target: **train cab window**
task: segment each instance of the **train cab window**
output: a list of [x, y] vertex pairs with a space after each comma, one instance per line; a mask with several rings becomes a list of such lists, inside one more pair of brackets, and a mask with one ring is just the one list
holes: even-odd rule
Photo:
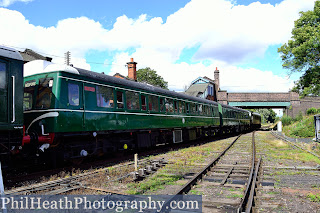
[[69, 105], [74, 106], [79, 106], [79, 85], [71, 83], [68, 83], [68, 99]]
[[1, 63], [0, 61], [0, 89], [5, 89], [6, 87], [6, 78], [7, 80], [6, 75], [6, 65], [5, 63]]
[[123, 109], [124, 107], [124, 101], [123, 92], [122, 91], [118, 91], [116, 92], [117, 98], [117, 108], [119, 109]]
[[31, 110], [33, 106], [33, 100], [35, 89], [36, 84], [36, 80], [31, 80], [33, 81], [29, 81], [25, 82], [24, 89], [24, 94], [23, 105], [23, 109], [24, 111], [29, 110]]
[[149, 110], [154, 112], [158, 112], [159, 110], [159, 102], [158, 97], [151, 95], [149, 95], [149, 105], [148, 103], [149, 107]]
[[99, 107], [109, 108], [113, 108], [114, 104], [114, 96], [113, 89], [108, 87], [96, 86], [97, 105]]
[[127, 99], [126, 103], [127, 109], [132, 110], [140, 110], [139, 95], [140, 94], [136, 92], [126, 91], [126, 101]]
[[186, 113], [189, 114], [190, 112], [190, 104], [188, 103], [186, 103]]
[[145, 111], [146, 109], [147, 111], [147, 103], [146, 96], [145, 95], [141, 95], [141, 109]]
[[161, 98], [160, 98], [160, 112], [166, 112], [166, 110], [165, 99]]
[[53, 79], [51, 78], [42, 78], [44, 79], [39, 79], [38, 90], [36, 101], [36, 106], [34, 106], [38, 109], [46, 109], [50, 108], [51, 104], [51, 100], [53, 95], [52, 93]]

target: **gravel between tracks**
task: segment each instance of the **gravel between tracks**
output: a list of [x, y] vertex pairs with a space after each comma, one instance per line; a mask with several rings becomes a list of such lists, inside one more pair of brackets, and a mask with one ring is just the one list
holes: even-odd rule
[[[259, 197], [259, 212], [320, 212], [320, 171], [318, 168], [320, 163], [319, 159], [304, 151], [289, 145], [285, 142], [275, 138], [270, 132], [260, 131], [256, 133], [256, 145], [257, 155], [263, 157], [263, 177], [260, 181], [263, 183], [274, 183], [269, 186], [265, 185], [260, 187], [258, 195]], [[92, 178], [83, 181], [83, 184], [91, 187], [130, 194], [172, 194], [183, 185], [197, 172], [214, 158], [236, 138], [234, 136], [226, 139], [218, 140], [200, 145], [169, 152], [164, 154], [149, 157], [150, 160], [164, 158], [168, 161], [168, 164], [143, 180], [138, 182], [133, 182], [130, 177], [122, 179], [119, 181], [114, 181], [117, 177], [127, 175], [133, 168], [111, 169]], [[188, 193], [203, 195], [203, 201], [210, 200], [210, 195], [213, 195], [231, 206], [241, 200], [244, 189], [240, 184], [236, 187], [234, 183], [233, 186], [213, 186], [201, 187], [197, 186]], [[244, 145], [243, 141], [250, 141], [251, 133], [241, 137], [236, 149], [234, 151], [234, 157], [226, 157], [221, 159], [220, 163], [230, 164], [230, 162], [236, 162], [241, 165], [250, 160], [250, 156], [251, 149]], [[97, 190], [87, 189], [81, 189], [68, 194], [105, 194], [106, 192]], [[319, 144], [313, 144], [309, 148], [316, 146], [315, 150], [319, 150]]]

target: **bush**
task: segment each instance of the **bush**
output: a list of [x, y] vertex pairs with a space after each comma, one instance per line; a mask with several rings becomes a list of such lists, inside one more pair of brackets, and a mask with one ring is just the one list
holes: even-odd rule
[[282, 125], [285, 126], [290, 125], [293, 121], [292, 117], [285, 115], [281, 118]]
[[320, 108], [318, 108], [317, 111], [317, 113], [320, 113]]
[[303, 119], [303, 115], [301, 111], [300, 111], [298, 115], [294, 118], [294, 122], [301, 121]]
[[303, 138], [314, 137], [314, 133], [315, 131], [313, 121], [313, 116], [307, 116], [309, 117], [305, 117], [299, 122], [297, 122], [289, 126], [284, 127], [283, 130], [286, 135], [290, 137], [301, 137]]
[[317, 109], [313, 107], [311, 108], [310, 108], [306, 111], [307, 115], [313, 115], [317, 113]]

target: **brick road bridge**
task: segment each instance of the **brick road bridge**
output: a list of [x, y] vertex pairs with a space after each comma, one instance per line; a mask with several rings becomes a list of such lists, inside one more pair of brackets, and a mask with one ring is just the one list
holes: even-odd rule
[[283, 93], [229, 93], [226, 91], [218, 90], [217, 95], [217, 101], [224, 104], [228, 104], [232, 106], [249, 109], [260, 108], [276, 108], [285, 109], [287, 114], [291, 116], [294, 116], [298, 114], [301, 106], [301, 101], [300, 101], [298, 93], [293, 92]]
[[208, 99], [220, 102], [221, 103], [242, 108], [250, 109], [257, 108], [273, 108], [285, 109], [285, 113], [290, 116], [294, 117], [301, 112], [305, 114], [306, 110], [311, 107], [320, 108], [320, 97], [308, 97], [301, 99], [299, 98], [299, 94], [294, 92], [280, 93], [230, 93], [226, 91], [220, 89], [219, 71], [217, 68], [214, 72], [214, 80], [207, 77], [200, 77], [194, 80], [191, 85], [186, 91], [187, 94]]

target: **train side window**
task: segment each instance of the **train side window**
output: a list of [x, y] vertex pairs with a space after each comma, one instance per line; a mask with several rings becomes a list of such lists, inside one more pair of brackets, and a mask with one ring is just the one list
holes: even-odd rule
[[191, 103], [190, 106], [190, 113], [193, 114], [196, 112], [196, 104], [195, 103]]
[[165, 99], [161, 98], [160, 99], [160, 111], [162, 112], [166, 112], [166, 110]]
[[71, 83], [68, 83], [68, 101], [70, 105], [75, 106], [79, 106], [79, 85]]
[[171, 113], [174, 112], [173, 100], [171, 99], [166, 99], [166, 111]]
[[197, 110], [201, 116], [202, 114], [203, 116], [203, 105], [199, 104], [201, 105], [196, 105], [198, 106], [198, 110]]
[[147, 100], [145, 95], [141, 95], [141, 109], [145, 111], [146, 109], [147, 111]]
[[6, 78], [7, 80], [6, 75], [6, 65], [5, 63], [1, 63], [0, 61], [0, 89], [5, 89], [6, 87]]
[[46, 109], [50, 108], [51, 104], [51, 100], [53, 95], [52, 93], [53, 79], [51, 78], [41, 78], [43, 79], [39, 79], [38, 90], [36, 101], [36, 108], [39, 109]]
[[117, 100], [117, 108], [119, 109], [123, 109], [124, 107], [124, 96], [123, 98], [124, 95], [122, 91], [118, 91], [116, 92]]
[[190, 107], [189, 103], [186, 103], [186, 113], [189, 114], [190, 112]]
[[99, 107], [109, 108], [113, 108], [114, 97], [113, 93], [113, 89], [108, 87], [96, 86], [97, 105]]
[[127, 99], [126, 103], [127, 109], [132, 110], [138, 110], [140, 109], [139, 98], [139, 93], [136, 92], [126, 91], [126, 101]]
[[182, 108], [183, 103], [184, 102], [180, 101], [178, 103], [179, 107], [178, 105], [179, 109], [179, 112], [180, 114], [183, 113], [183, 109]]
[[149, 101], [149, 105], [148, 103], [149, 107], [149, 110], [154, 112], [158, 112], [159, 110], [159, 100], [157, 96], [149, 95], [148, 99]]
[[181, 104], [181, 113], [186, 113], [185, 106], [185, 102], [182, 101]]
[[177, 113], [178, 113], [178, 105], [177, 101], [173, 101], [174, 107], [174, 112]]

